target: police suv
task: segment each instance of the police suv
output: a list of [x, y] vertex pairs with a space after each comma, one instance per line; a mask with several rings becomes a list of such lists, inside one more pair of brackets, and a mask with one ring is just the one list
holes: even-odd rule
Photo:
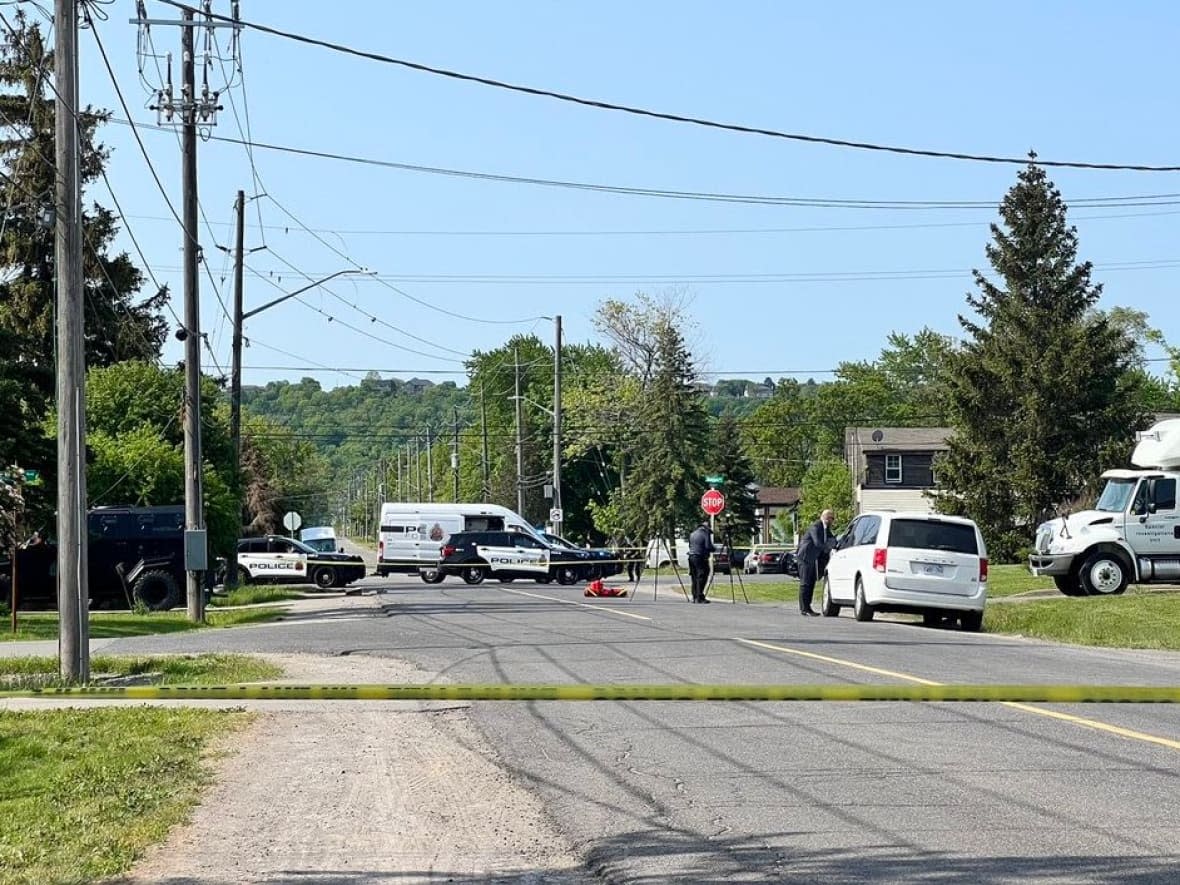
[[361, 556], [318, 551], [300, 541], [279, 536], [266, 536], [239, 540], [238, 545], [239, 583], [283, 582], [311, 582], [321, 589], [328, 589], [342, 587], [365, 576], [366, 569]]
[[531, 534], [520, 531], [476, 531], [453, 533], [442, 548], [442, 558], [438, 567], [439, 575], [458, 575], [468, 584], [479, 584], [487, 577], [506, 582], [516, 579], [533, 579], [543, 584], [555, 580], [564, 585], [574, 584], [588, 575], [594, 565], [590, 551], [552, 546]]

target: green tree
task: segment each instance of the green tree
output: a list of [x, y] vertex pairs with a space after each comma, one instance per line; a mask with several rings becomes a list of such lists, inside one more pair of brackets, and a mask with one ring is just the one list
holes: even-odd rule
[[[2, 359], [22, 363], [28, 384], [26, 394], [35, 409], [45, 409], [54, 397], [54, 228], [45, 224], [45, 212], [52, 210], [55, 178], [55, 103], [48, 85], [53, 68], [52, 54], [46, 46], [39, 26], [17, 10], [14, 27], [0, 42], [0, 165], [3, 169], [0, 197], [6, 208], [0, 243], [0, 328], [13, 336]], [[86, 360], [88, 366], [103, 366], [127, 359], [157, 360], [167, 330], [160, 313], [169, 296], [163, 290], [142, 301], [136, 298], [144, 279], [124, 252], [110, 257], [107, 253], [118, 231], [114, 214], [95, 203], [83, 214], [84, 310]], [[79, 116], [81, 155], [80, 171], [83, 187], [99, 178], [109, 153], [94, 140], [97, 128], [109, 115], [87, 107]]]
[[726, 508], [715, 522], [716, 534], [719, 539], [730, 539], [735, 546], [741, 546], [747, 543], [757, 530], [757, 498], [753, 468], [745, 449], [740, 426], [735, 418], [723, 417], [714, 425], [710, 459], [707, 465], [709, 471], [722, 476], [725, 481], [718, 487], [726, 497]]
[[1145, 417], [1133, 369], [1134, 344], [1106, 315], [1094, 311], [1102, 287], [1091, 282], [1091, 263], [1077, 263], [1077, 230], [1067, 224], [1065, 203], [1043, 169], [1030, 160], [1000, 205], [1001, 225], [994, 224], [986, 254], [998, 280], [975, 271], [977, 293], [966, 298], [976, 318], [959, 317], [967, 340], [950, 358], [948, 376], [953, 437], [938, 469], [944, 492], [938, 503], [943, 510], [968, 514], [979, 523], [994, 558], [1011, 559], [1041, 521], [1052, 514], [1056, 505], [1075, 499], [1107, 464], [1120, 462]]
[[826, 457], [811, 465], [803, 478], [800, 507], [801, 532], [805, 526], [818, 519], [824, 509], [832, 509], [835, 514], [835, 527], [840, 528], [848, 525], [856, 511], [853, 490], [853, 479], [847, 465], [841, 460]]
[[683, 336], [677, 327], [666, 321], [660, 321], [655, 331], [655, 350], [651, 365], [652, 372], [639, 420], [643, 435], [627, 483], [624, 503], [627, 525], [635, 538], [673, 538], [676, 530], [686, 528], [700, 518], [698, 503], [701, 491], [702, 466], [706, 459], [709, 442], [708, 419], [701, 394], [695, 387], [695, 370]]

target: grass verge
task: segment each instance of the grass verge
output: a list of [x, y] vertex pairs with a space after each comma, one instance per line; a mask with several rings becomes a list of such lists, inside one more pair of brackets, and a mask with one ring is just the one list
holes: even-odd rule
[[1051, 578], [1034, 576], [1028, 570], [1027, 566], [1020, 564], [1003, 564], [989, 567], [988, 584], [988, 597], [1005, 597], [1038, 590], [1056, 590], [1055, 586]]
[[[0, 713], [0, 884], [5, 885], [82, 882], [125, 874], [149, 846], [163, 840], [171, 827], [185, 820], [211, 776], [212, 749], [221, 740], [246, 726], [253, 716], [244, 712], [146, 707], [103, 707]], [[92, 673], [128, 677], [149, 674], [154, 683], [214, 684], [278, 678], [282, 671], [267, 663], [241, 655], [141, 657], [97, 656], [92, 661]], [[53, 657], [0, 658], [0, 684], [53, 684], [59, 666]]]
[[221, 608], [229, 608], [286, 601], [303, 598], [305, 593], [295, 588], [284, 586], [258, 586], [250, 585], [236, 588], [227, 594], [213, 596], [210, 602], [210, 607]]
[[1180, 650], [1180, 593], [1130, 593], [1115, 597], [1065, 597], [1025, 602], [1017, 605], [988, 606], [985, 615], [984, 629], [990, 633], [1016, 634], [1053, 641], [1093, 646], [1170, 650]]
[[[196, 624], [188, 620], [185, 611], [158, 612], [145, 614], [125, 612], [90, 612], [90, 638], [114, 638], [189, 631], [195, 629], [220, 628], [273, 621], [284, 613], [284, 607], [273, 607], [218, 611], [206, 611], [206, 624]], [[0, 641], [14, 641], [56, 639], [58, 635], [58, 613], [52, 612], [18, 612], [18, 631], [13, 633], [7, 620], [0, 625]]]

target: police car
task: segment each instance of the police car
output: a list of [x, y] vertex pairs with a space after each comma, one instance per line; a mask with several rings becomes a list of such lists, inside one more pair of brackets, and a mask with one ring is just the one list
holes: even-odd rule
[[311, 582], [321, 589], [339, 588], [364, 577], [367, 572], [361, 556], [318, 551], [299, 541], [279, 536], [241, 539], [238, 544], [238, 558], [239, 580], [242, 584], [269, 582], [294, 583]]
[[520, 531], [478, 531], [453, 533], [444, 545], [438, 571], [442, 575], [457, 575], [470, 585], [479, 584], [487, 577], [506, 582], [516, 579], [533, 579], [541, 583], [557, 580], [561, 584], [573, 584], [585, 578], [594, 564], [588, 551], [556, 547], [531, 534]]

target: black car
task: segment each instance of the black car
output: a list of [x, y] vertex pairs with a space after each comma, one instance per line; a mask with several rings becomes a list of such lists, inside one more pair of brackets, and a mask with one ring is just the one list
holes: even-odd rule
[[[88, 595], [90, 608], [132, 608], [139, 604], [153, 611], [168, 610], [183, 602], [185, 583], [184, 552], [184, 505], [143, 507], [129, 506], [106, 506], [92, 509], [87, 516], [88, 542]], [[25, 547], [17, 551], [17, 600], [19, 608], [55, 608], [57, 603], [57, 545], [51, 542]], [[10, 600], [12, 589], [12, 557], [0, 558], [0, 599]]]
[[581, 548], [566, 539], [548, 532], [540, 532], [541, 538], [554, 546], [576, 551], [582, 551], [589, 554], [595, 563], [589, 575], [592, 578], [605, 578], [621, 573], [623, 569], [623, 564], [619, 552], [608, 548]]
[[486, 578], [495, 578], [503, 582], [519, 579], [532, 579], [545, 584], [555, 579], [562, 584], [573, 584], [588, 577], [592, 572], [595, 563], [589, 551], [552, 545], [540, 538], [521, 531], [478, 531], [453, 533], [442, 547], [438, 574], [460, 576], [468, 584], [479, 584]]

